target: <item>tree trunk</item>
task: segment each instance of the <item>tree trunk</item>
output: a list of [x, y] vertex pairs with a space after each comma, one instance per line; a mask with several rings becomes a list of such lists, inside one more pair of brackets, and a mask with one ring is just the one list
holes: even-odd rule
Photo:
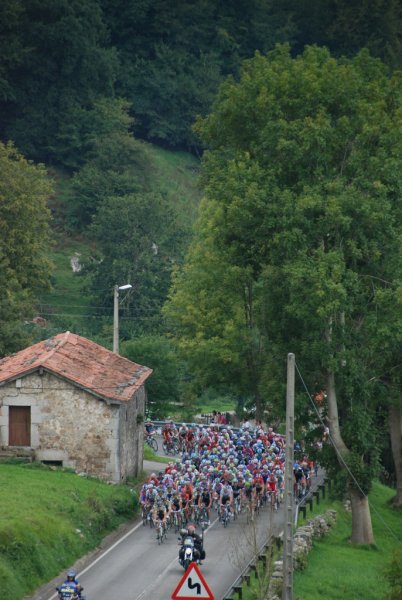
[[[352, 531], [351, 542], [358, 544], [374, 544], [374, 539], [371, 520], [371, 516], [367, 497], [362, 497], [358, 490], [356, 490], [352, 481], [350, 481], [349, 488], [349, 494], [351, 502], [352, 516]], [[343, 440], [340, 429], [338, 411], [334, 371], [328, 370], [326, 374], [326, 386], [328, 410], [328, 420], [331, 440], [335, 447], [339, 463], [342, 469], [345, 469], [345, 465], [342, 459], [346, 461], [350, 452]]]
[[370, 510], [367, 496], [362, 496], [353, 486], [352, 482], [349, 487], [349, 494], [351, 502], [352, 514], [352, 531], [351, 542], [357, 544], [374, 544], [374, 538], [372, 526]]
[[393, 406], [391, 405], [389, 409], [389, 423], [391, 444], [396, 476], [396, 495], [393, 500], [393, 504], [398, 507], [402, 506], [402, 407]]

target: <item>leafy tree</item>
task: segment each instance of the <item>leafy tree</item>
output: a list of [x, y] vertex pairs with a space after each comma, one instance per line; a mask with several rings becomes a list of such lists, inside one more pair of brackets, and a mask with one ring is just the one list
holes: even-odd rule
[[162, 196], [152, 193], [140, 193], [105, 199], [97, 211], [90, 229], [93, 238], [96, 242], [97, 251], [91, 263], [84, 264], [84, 275], [88, 274], [90, 290], [96, 306], [113, 309], [113, 285], [130, 283], [133, 287], [131, 293], [127, 295], [122, 309], [121, 330], [122, 339], [127, 339], [133, 334], [157, 332], [161, 325], [160, 309], [167, 293], [172, 265], [176, 256], [177, 248], [174, 232], [173, 212]]
[[93, 217], [102, 201], [109, 197], [123, 196], [146, 188], [146, 176], [147, 166], [144, 153], [139, 143], [130, 132], [133, 120], [128, 114], [129, 104], [122, 99], [113, 99], [103, 98], [96, 101], [91, 109], [85, 112], [84, 125], [80, 136], [81, 148], [81, 157], [84, 161], [83, 166], [75, 174], [72, 182], [69, 203], [69, 214], [70, 222], [74, 229], [84, 229], [90, 225]]
[[126, 342], [122, 346], [122, 355], [137, 363], [143, 364], [153, 369], [153, 373], [147, 384], [147, 394], [149, 406], [149, 411], [153, 418], [162, 418], [167, 416], [172, 410], [172, 405], [180, 400], [179, 383], [182, 366], [178, 358], [176, 350], [172, 344], [165, 336], [146, 335]]
[[7, 98], [0, 98], [0, 130], [2, 139], [12, 139], [24, 153], [32, 158], [69, 165], [74, 160], [79, 144], [79, 134], [78, 125], [82, 108], [88, 109], [98, 97], [112, 95], [117, 63], [115, 51], [108, 46], [107, 30], [104, 24], [98, 0], [17, 0], [14, 7], [9, 8], [8, 12], [12, 17], [8, 23], [8, 37], [12, 45], [7, 47], [7, 55], [15, 56], [15, 60], [6, 62]]
[[117, 92], [131, 101], [136, 119], [136, 134], [166, 146], [193, 148], [198, 142], [191, 130], [191, 125], [198, 114], [206, 115], [223, 74], [237, 73], [241, 58], [252, 56], [256, 49], [263, 51], [272, 48], [276, 41], [284, 41], [293, 29], [286, 12], [277, 6], [277, 2], [262, 0], [238, 0], [228, 3], [211, 0], [198, 0], [170, 2], [163, 0], [145, 0], [128, 2], [121, 0], [102, 0], [105, 19], [110, 28], [112, 44], [118, 49], [121, 66], [116, 84]]
[[[363, 52], [352, 60], [334, 60], [326, 49], [307, 48], [302, 56], [292, 59], [288, 46], [277, 48], [266, 57], [258, 56], [245, 62], [239, 84], [230, 79], [221, 87], [213, 112], [196, 127], [209, 148], [204, 160], [206, 201], [206, 211], [210, 210], [208, 222], [216, 253], [227, 266], [248, 269], [256, 285], [262, 287], [265, 318], [260, 324], [268, 358], [294, 350], [310, 384], [318, 383], [327, 390], [327, 416], [332, 438], [339, 453], [341, 468], [346, 464], [353, 474], [348, 483], [353, 515], [352, 542], [371, 543], [373, 539], [367, 496], [378, 463], [379, 447], [375, 416], [376, 396], [371, 380], [376, 367], [377, 351], [389, 333], [391, 319], [396, 320], [401, 277], [400, 178], [401, 143], [400, 118], [401, 81], [399, 73], [390, 78], [382, 63]], [[394, 311], [383, 313], [384, 295], [393, 298]], [[278, 368], [267, 369], [278, 387], [282, 385]]]
[[189, 249], [184, 267], [173, 272], [172, 284], [168, 300], [164, 308], [170, 330], [180, 351], [182, 358], [186, 363], [187, 371], [185, 386], [187, 395], [193, 398], [200, 395], [207, 388], [229, 390], [245, 405], [257, 406], [257, 418], [262, 417], [263, 406], [260, 388], [261, 367], [264, 359], [261, 322], [261, 291], [255, 283], [249, 269], [230, 264], [230, 260], [224, 248], [217, 249], [214, 243], [216, 232], [210, 225], [219, 210], [217, 203], [204, 201], [201, 206], [199, 220], [195, 228], [195, 238]]
[[328, 46], [333, 54], [337, 56], [343, 55], [352, 56], [362, 48], [368, 48], [373, 55], [380, 58], [394, 68], [400, 68], [402, 64], [402, 46], [400, 34], [402, 23], [402, 11], [400, 2], [396, 0], [321, 0], [317, 2], [313, 0], [286, 0], [283, 7], [288, 13], [295, 28], [292, 38], [288, 37], [287, 41], [293, 42], [294, 51], [298, 53], [302, 52], [305, 45], [314, 44]]
[[0, 102], [15, 100], [15, 93], [13, 88], [12, 73], [13, 69], [24, 60], [24, 44], [22, 39], [18, 32], [18, 27], [20, 18], [23, 11], [23, 5], [21, 0], [4, 0], [0, 5], [0, 53], [1, 57], [0, 68]]
[[10, 144], [5, 145], [0, 142], [0, 226], [1, 230], [0, 251], [0, 355], [16, 351], [28, 342], [23, 320], [32, 317], [36, 292], [48, 283], [50, 266], [46, 256], [49, 245], [48, 221], [50, 216], [46, 204], [51, 191], [50, 183], [42, 166], [36, 166], [28, 161]]

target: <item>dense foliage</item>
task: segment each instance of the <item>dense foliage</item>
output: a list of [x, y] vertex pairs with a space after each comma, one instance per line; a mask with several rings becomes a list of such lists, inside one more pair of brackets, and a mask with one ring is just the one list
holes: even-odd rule
[[194, 149], [200, 144], [191, 131], [195, 116], [207, 114], [219, 84], [227, 74], [238, 75], [241, 60], [252, 56], [256, 50], [266, 53], [278, 42], [289, 41], [297, 54], [307, 44], [327, 45], [334, 55], [353, 55], [363, 46], [395, 68], [402, 65], [401, 37], [402, 11], [398, 0], [313, 1], [236, 0], [229, 2], [214, 0], [3, 0], [0, 8], [0, 139], [13, 139], [21, 151], [29, 157], [74, 168], [82, 158], [87, 114], [99, 98], [121, 96], [130, 103], [137, 136], [168, 146]]
[[[174, 269], [172, 297], [181, 297], [180, 346], [187, 363], [185, 393], [190, 397], [211, 386], [237, 396], [239, 404], [257, 405], [258, 412], [282, 393], [271, 374], [281, 349], [275, 349], [274, 333], [266, 326], [276, 315], [267, 301], [275, 292], [265, 275], [267, 239], [264, 186], [277, 186], [285, 215], [292, 210], [298, 179], [307, 175], [308, 185], [321, 181], [320, 193], [358, 197], [364, 186], [346, 189], [342, 181], [335, 190], [325, 182], [329, 172], [341, 164], [345, 178], [355, 169], [374, 173], [378, 162], [367, 153], [353, 163], [357, 145], [343, 147], [344, 135], [363, 124], [359, 103], [360, 88], [347, 83], [344, 98], [328, 72], [329, 89], [323, 91], [314, 80], [291, 75], [291, 58], [301, 54], [306, 44], [326, 45], [334, 56], [352, 56], [364, 46], [392, 69], [402, 66], [401, 36], [402, 12], [399, 0], [282, 0], [232, 0], [4, 0], [0, 4], [0, 140], [11, 140], [24, 156], [62, 170], [65, 188], [51, 204], [59, 236], [82, 236], [91, 241], [90, 257], [82, 260], [86, 310], [97, 318], [87, 319], [85, 333], [104, 343], [111, 337], [112, 285], [131, 282], [133, 289], [122, 305], [121, 333], [123, 339], [166, 332], [160, 310], [166, 298]], [[184, 273], [178, 270], [190, 241], [193, 211], [189, 201], [157, 179], [142, 138], [172, 149], [187, 149], [198, 155], [204, 147], [220, 145], [227, 152], [224, 128], [215, 129], [212, 116], [210, 132], [199, 137], [192, 127], [197, 116], [207, 116], [219, 88], [229, 75], [220, 92], [220, 118], [231, 117], [230, 126], [243, 153], [233, 163], [223, 157], [216, 162], [216, 194], [228, 199], [247, 196], [247, 205], [228, 210], [230, 226], [216, 245], [215, 206], [203, 202], [198, 237], [190, 249]], [[230, 117], [225, 105], [241, 77], [241, 63], [259, 51], [255, 65], [279, 42], [289, 42], [290, 52], [275, 83], [282, 92], [288, 84], [291, 101], [278, 120], [264, 124], [265, 110], [272, 98], [271, 91], [237, 97], [238, 111]], [[2, 354], [20, 347], [24, 339], [17, 333], [23, 312], [28, 316], [35, 288], [47, 278], [43, 262], [41, 275], [27, 282], [22, 296], [15, 285], [10, 302], [1, 302], [4, 343], [0, 348]], [[394, 395], [394, 404], [399, 406], [398, 377], [394, 369], [375, 380]], [[389, 330], [383, 363], [393, 364], [399, 343]], [[328, 102], [349, 104], [351, 124], [323, 102], [328, 95]], [[295, 233], [288, 232], [277, 248], [278, 259], [288, 252], [283, 243], [298, 244], [298, 222]], [[373, 72], [364, 102], [386, 73], [376, 66], [366, 66]], [[253, 144], [248, 143], [259, 126], [264, 158], [255, 161]], [[394, 295], [384, 288], [382, 309], [392, 321]], [[380, 136], [371, 122], [362, 144], [373, 149]], [[56, 317], [48, 328], [79, 327], [73, 318]], [[177, 308], [169, 304], [169, 325], [177, 336]], [[306, 110], [318, 110], [292, 120], [301, 109], [300, 100], [307, 93]], [[274, 161], [285, 166], [277, 181], [270, 170]], [[387, 161], [385, 177], [390, 180], [399, 167]], [[273, 230], [279, 232], [286, 219], [279, 215]], [[385, 191], [372, 178], [378, 199]], [[303, 191], [311, 204], [314, 193], [306, 187]], [[293, 327], [295, 323], [288, 317], [280, 326]], [[309, 210], [315, 216], [323, 209], [314, 205]], [[311, 233], [316, 242], [321, 232], [313, 228]], [[45, 223], [37, 240], [46, 237]], [[247, 76], [261, 83], [253, 70]], [[325, 149], [334, 151], [332, 164]], [[280, 270], [269, 277], [283, 278]], [[337, 129], [333, 129], [331, 119], [337, 119]], [[364, 251], [368, 254], [374, 249], [368, 244]], [[3, 243], [8, 254], [10, 240]], [[371, 118], [365, 104], [363, 114]], [[182, 286], [183, 277], [192, 283]]]
[[[353, 59], [334, 60], [326, 49], [307, 47], [301, 56], [293, 59], [287, 46], [279, 46], [265, 57], [259, 55], [244, 64], [239, 83], [230, 79], [222, 85], [213, 112], [196, 126], [209, 149], [204, 156], [205, 200], [196, 239], [187, 264], [173, 291], [169, 313], [175, 319], [179, 344], [195, 353], [200, 369], [209, 373], [209, 361], [219, 359], [220, 373], [233, 385], [230, 367], [239, 358], [238, 372], [247, 373], [256, 344], [264, 359], [261, 365], [253, 363], [254, 387], [249, 383], [259, 417], [273, 399], [267, 378], [276, 386], [278, 402], [284, 371], [277, 368], [278, 356], [285, 357], [288, 351], [295, 351], [311, 390], [317, 385], [328, 390], [327, 417], [334, 440], [356, 479], [359, 492], [367, 493], [378, 467], [380, 431], [377, 416], [379, 399], [378, 386], [383, 384], [383, 375], [397, 368], [396, 348], [401, 339], [394, 323], [401, 320], [402, 243], [400, 198], [402, 186], [401, 120], [402, 80], [399, 72], [390, 77], [386, 67], [363, 50]], [[198, 356], [200, 346], [191, 342], [199, 339], [210, 360]], [[240, 328], [233, 319], [233, 306], [240, 317]], [[251, 333], [248, 339], [239, 337], [248, 327]], [[240, 287], [255, 291], [242, 297]], [[201, 263], [208, 274], [199, 279]], [[207, 311], [198, 299], [207, 298]], [[241, 393], [241, 376], [236, 382]]]
[[32, 164], [22, 157], [12, 144], [5, 145], [0, 142], [0, 324], [0, 355], [19, 349], [27, 340], [24, 324], [25, 320], [32, 318], [33, 309], [38, 292], [49, 283], [49, 264], [47, 256], [50, 247], [47, 202], [51, 191], [51, 187], [44, 168]]

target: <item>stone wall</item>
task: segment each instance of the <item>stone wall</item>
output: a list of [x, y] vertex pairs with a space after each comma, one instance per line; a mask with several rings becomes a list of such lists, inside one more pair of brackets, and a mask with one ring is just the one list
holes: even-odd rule
[[[307, 567], [307, 555], [312, 548], [314, 538], [320, 538], [328, 534], [331, 529], [336, 522], [337, 515], [335, 510], [328, 510], [323, 514], [309, 520], [306, 525], [299, 527], [294, 534], [293, 549], [294, 570], [301, 570]], [[275, 561], [273, 573], [271, 579], [268, 597], [269, 600], [279, 600], [282, 594], [283, 572], [283, 561]]]
[[134, 477], [138, 476], [142, 468], [143, 460], [143, 446], [144, 442], [143, 433], [144, 429], [143, 422], [143, 418], [145, 407], [145, 401], [146, 393], [144, 387], [141, 387], [130, 401], [121, 406], [120, 410], [121, 414], [119, 431], [120, 439], [120, 445], [119, 449], [120, 459], [120, 477], [122, 481], [129, 477]]
[[61, 461], [64, 466], [118, 483], [128, 475], [136, 475], [142, 462], [142, 446], [143, 425], [137, 426], [137, 416], [144, 411], [145, 392], [142, 387], [128, 403], [108, 403], [58, 377], [45, 371], [41, 374], [37, 372], [0, 387], [0, 446], [8, 448], [9, 406], [31, 406], [31, 446], [35, 452], [35, 459], [41, 461]]

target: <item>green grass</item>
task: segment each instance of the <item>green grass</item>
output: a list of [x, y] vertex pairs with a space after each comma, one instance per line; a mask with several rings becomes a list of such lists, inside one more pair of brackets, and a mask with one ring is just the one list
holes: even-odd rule
[[[370, 498], [372, 519], [376, 545], [372, 547], [362, 547], [351, 545], [349, 540], [351, 533], [351, 514], [345, 511], [342, 503], [329, 498], [321, 499], [318, 506], [314, 500], [313, 511], [308, 511], [305, 519], [299, 515], [298, 528], [310, 519], [333, 507], [337, 512], [337, 523], [328, 535], [320, 540], [314, 540], [313, 547], [307, 558], [307, 568], [303, 571], [295, 571], [294, 576], [294, 598], [301, 600], [385, 600], [389, 591], [385, 575], [385, 568], [391, 562], [394, 550], [402, 547], [402, 511], [393, 509], [389, 503], [395, 491], [375, 482]], [[255, 600], [258, 596], [258, 585], [253, 575], [251, 589], [243, 584], [243, 600]]]
[[178, 225], [187, 229], [191, 227], [195, 219], [201, 194], [198, 184], [198, 177], [200, 165], [199, 160], [189, 153], [169, 151], [150, 144], [144, 143], [143, 146], [145, 153], [150, 161], [152, 174], [151, 175], [154, 191], [167, 195], [175, 206], [178, 217]]
[[83, 291], [84, 280], [79, 272], [73, 272], [71, 263], [71, 259], [74, 255], [78, 255], [78, 259], [81, 261], [91, 253], [89, 244], [84, 240], [61, 239], [59, 243], [55, 248], [52, 254], [51, 259], [54, 266], [54, 270], [52, 278], [52, 290], [42, 296], [40, 300], [43, 313], [49, 313], [48, 317], [63, 315], [85, 317], [89, 309], [89, 300], [85, 295]]
[[19, 600], [72, 564], [85, 553], [95, 548], [106, 534], [135, 514], [138, 504], [137, 496], [133, 494], [127, 486], [111, 486], [92, 478], [80, 477], [66, 470], [48, 468], [34, 464], [21, 465], [9, 464], [0, 464], [0, 564], [0, 587], [2, 600]]
[[152, 450], [148, 444], [144, 444], [144, 460], [146, 460], [163, 463], [168, 463], [172, 461], [172, 457], [159, 456]]
[[295, 596], [303, 600], [318, 600], [324, 598], [328, 600], [380, 600], [385, 597], [388, 589], [384, 574], [385, 567], [391, 560], [393, 550], [398, 547], [398, 543], [394, 536], [398, 539], [400, 548], [402, 544], [402, 512], [392, 508], [389, 503], [394, 491], [376, 482], [370, 495], [370, 503], [373, 507], [371, 512], [376, 546], [371, 548], [354, 546], [349, 543], [351, 531], [351, 514], [346, 512], [340, 502], [333, 503], [337, 513], [337, 524], [327, 537], [314, 541], [313, 549], [308, 558], [308, 568], [304, 571], [295, 573], [294, 582]]

